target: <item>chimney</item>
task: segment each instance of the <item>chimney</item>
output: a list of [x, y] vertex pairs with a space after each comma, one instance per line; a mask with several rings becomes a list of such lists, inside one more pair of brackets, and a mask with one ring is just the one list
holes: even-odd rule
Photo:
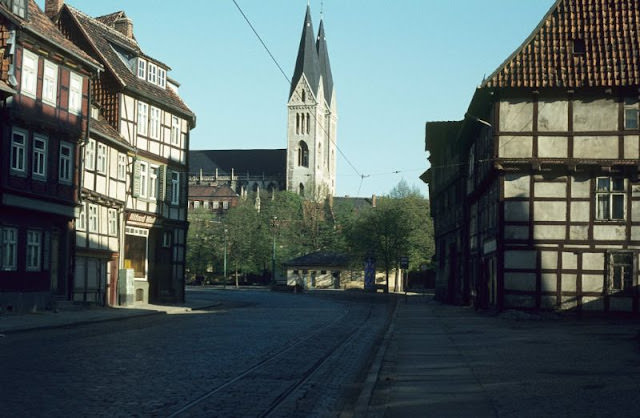
[[61, 9], [64, 4], [64, 0], [46, 0], [45, 3], [45, 12], [46, 16], [52, 19], [57, 16]]
[[133, 39], [133, 24], [132, 20], [127, 17], [122, 17], [114, 21], [114, 27], [117, 31], [121, 33], [130, 39]]

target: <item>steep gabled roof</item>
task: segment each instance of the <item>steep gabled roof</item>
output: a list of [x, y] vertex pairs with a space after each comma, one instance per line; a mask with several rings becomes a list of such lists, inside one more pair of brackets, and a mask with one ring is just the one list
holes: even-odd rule
[[214, 186], [196, 185], [188, 185], [188, 194], [189, 198], [193, 199], [200, 198], [212, 198], [216, 197], [221, 198], [234, 198], [239, 196], [236, 192], [231, 189], [228, 185]]
[[324, 92], [326, 101], [330, 106], [333, 93], [333, 81], [329, 57], [323, 21], [321, 19], [317, 41], [317, 53], [318, 55], [320, 72], [322, 77]]
[[28, 0], [28, 10], [27, 19], [24, 19], [14, 14], [0, 2], [0, 12], [10, 18], [27, 31], [49, 44], [68, 54], [84, 64], [96, 70], [103, 68], [100, 64], [81, 49], [64, 37], [64, 36], [47, 16], [40, 9], [34, 0]]
[[289, 98], [290, 98], [303, 75], [305, 76], [315, 96], [317, 96], [320, 78], [320, 67], [316, 47], [314, 32], [310, 12], [310, 6], [307, 6], [305, 19], [293, 76], [291, 84], [291, 88]]
[[[76, 9], [65, 4], [64, 9], [68, 10], [81, 31], [92, 46], [96, 55], [100, 58], [105, 66], [116, 78], [120, 82], [122, 87], [140, 96], [146, 97], [160, 107], [166, 107], [195, 122], [195, 115], [182, 100], [172, 89], [159, 87], [137, 77], [133, 70], [120, 58], [123, 53], [129, 54], [133, 57], [141, 56], [146, 58], [135, 39], [129, 38], [107, 24], [112, 22], [124, 16], [124, 12], [118, 12], [97, 18], [90, 17]], [[166, 69], [165, 65], [156, 60], [152, 60]]]
[[345, 268], [349, 266], [349, 258], [346, 254], [319, 251], [301, 256], [285, 262], [284, 265], [291, 267], [341, 267]]
[[527, 87], [531, 88], [558, 87], [570, 88], [579, 87], [599, 87], [632, 86], [640, 85], [640, 48], [639, 44], [640, 24], [640, 2], [635, 0], [557, 0], [532, 33], [524, 42], [502, 65], [482, 83], [481, 87]]

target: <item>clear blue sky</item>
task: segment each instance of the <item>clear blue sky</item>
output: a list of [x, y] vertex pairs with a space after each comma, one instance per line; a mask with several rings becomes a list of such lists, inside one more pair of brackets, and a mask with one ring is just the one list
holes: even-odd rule
[[[547, 0], [323, 0], [324, 21], [338, 104], [338, 146], [346, 158], [338, 154], [337, 195], [362, 196], [387, 194], [402, 178], [426, 195], [427, 187], [417, 177], [429, 167], [424, 147], [424, 126], [427, 121], [462, 119], [477, 84], [498, 67], [529, 35], [555, 1]], [[185, 0], [178, 2], [163, 0], [65, 0], [71, 5], [91, 16], [99, 16], [123, 9], [133, 21], [135, 35], [143, 50], [173, 68], [168, 75], [181, 83], [180, 94], [197, 116], [197, 126], [191, 137], [191, 149], [221, 149], [286, 148], [286, 107], [290, 86], [242, 17], [232, 0]], [[292, 75], [308, 0], [236, 0], [250, 20], [288, 77]], [[315, 32], [320, 22], [321, 0], [310, 0]], [[42, 8], [45, 0], [36, 0]]]

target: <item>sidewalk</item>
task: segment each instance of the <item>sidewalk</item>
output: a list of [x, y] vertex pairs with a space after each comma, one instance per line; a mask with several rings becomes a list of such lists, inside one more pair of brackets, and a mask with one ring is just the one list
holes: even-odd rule
[[459, 417], [463, 416], [484, 417], [495, 417], [496, 413], [488, 397], [461, 353], [457, 352], [451, 342], [444, 325], [437, 317], [450, 308], [435, 301], [432, 295], [411, 295], [406, 298], [399, 296], [394, 317], [374, 361], [354, 412], [354, 417]]
[[176, 305], [135, 304], [131, 306], [105, 307], [79, 307], [65, 308], [57, 311], [45, 311], [22, 314], [0, 314], [0, 337], [6, 334], [43, 329], [67, 327], [67, 326], [125, 319], [135, 317], [166, 314], [176, 314], [193, 310], [208, 308], [219, 304], [208, 300], [189, 299], [184, 304]]

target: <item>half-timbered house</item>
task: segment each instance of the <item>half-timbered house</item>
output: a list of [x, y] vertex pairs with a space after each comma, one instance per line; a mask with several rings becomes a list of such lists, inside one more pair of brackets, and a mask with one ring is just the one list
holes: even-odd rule
[[[119, 266], [122, 272], [134, 272], [135, 301], [180, 301], [184, 298], [185, 248], [187, 227], [187, 196], [189, 131], [195, 126], [195, 116], [178, 95], [178, 82], [168, 77], [169, 66], [145, 54], [133, 36], [133, 24], [123, 11], [96, 18], [90, 17], [60, 0], [47, 0], [47, 12], [65, 36], [101, 63], [105, 69], [94, 84], [92, 92], [94, 102], [98, 105], [101, 118], [116, 131], [123, 140], [114, 142], [96, 132], [95, 150], [90, 140], [84, 154], [93, 170], [87, 170], [84, 185], [88, 193], [95, 192], [106, 200], [93, 203], [98, 212], [97, 239], [104, 243], [112, 241], [108, 228], [117, 227], [121, 235]], [[113, 213], [118, 213], [123, 183], [117, 172], [121, 166], [126, 166], [130, 176], [125, 176], [124, 185], [126, 192], [121, 218]], [[110, 246], [99, 260], [114, 262], [108, 255], [113, 251]], [[87, 228], [91, 227], [89, 208], [86, 209]], [[114, 226], [114, 215], [122, 222], [118, 227]], [[116, 274], [110, 269], [110, 278]]]
[[49, 308], [59, 299], [70, 300], [73, 284], [73, 222], [79, 199], [78, 188], [80, 145], [86, 140], [90, 87], [91, 80], [102, 66], [65, 38], [32, 0], [0, 0], [0, 7], [0, 132], [2, 140], [0, 154], [0, 311], [23, 311]]
[[[640, 133], [638, 121], [640, 88], [640, 9], [636, 0], [601, 1], [579, 0], [557, 0], [527, 40], [476, 90], [458, 132], [437, 133], [427, 129], [426, 147], [431, 153], [432, 166], [427, 174], [433, 207], [441, 207], [433, 213], [436, 224], [453, 215], [447, 211], [461, 204], [467, 208], [461, 219], [466, 225], [454, 247], [442, 232], [436, 240], [440, 292], [450, 299], [463, 301], [473, 298], [481, 305], [514, 308], [639, 312], [638, 257], [640, 246]], [[453, 183], [465, 186], [460, 200], [447, 200], [445, 196]], [[461, 277], [446, 268], [460, 263]], [[450, 160], [442, 153], [454, 148], [456, 153]], [[456, 141], [456, 147], [446, 147], [447, 141]], [[449, 183], [442, 181], [442, 176], [452, 179]]]

